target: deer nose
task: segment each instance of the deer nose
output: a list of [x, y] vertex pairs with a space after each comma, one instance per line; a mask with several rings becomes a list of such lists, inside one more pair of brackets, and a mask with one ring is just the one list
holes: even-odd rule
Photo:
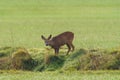
[[48, 46], [48, 44], [45, 45]]

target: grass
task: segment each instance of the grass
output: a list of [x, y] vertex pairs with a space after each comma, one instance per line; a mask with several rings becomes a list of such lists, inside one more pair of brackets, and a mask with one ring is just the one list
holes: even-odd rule
[[[28, 51], [24, 48], [1, 48], [0, 51], [1, 58], [0, 59], [0, 69], [3, 70], [9, 70], [13, 69], [22, 70], [39, 71], [41, 72], [48, 71], [60, 71], [58, 70], [67, 71], [74, 71], [79, 70], [77, 71], [86, 70], [120, 70], [120, 49], [112, 49], [108, 50], [104, 49], [80, 49], [66, 56], [65, 51], [65, 49], [61, 51], [59, 55], [57, 56], [56, 57], [54, 53], [53, 55], [53, 51], [49, 49], [39, 49], [41, 48], [28, 49]], [[2, 52], [3, 51], [5, 52]]]
[[2, 72], [0, 76], [0, 80], [17, 80], [15, 79], [20, 80], [119, 80], [120, 78], [120, 72], [118, 71], [86, 71], [76, 72], [78, 71], [72, 72], [62, 72], [64, 73], [56, 72], [41, 72], [43, 73], [39, 72], [30, 72], [16, 71], [18, 72], [14, 71], [5, 71], [7, 72], [1, 71]]
[[[75, 33], [75, 37], [74, 44], [76, 48], [77, 49], [84, 48], [88, 48], [92, 49], [97, 48], [111, 48], [120, 47], [120, 30], [119, 32], [120, 26], [120, 0], [68, 0], [18, 0], [0, 0], [0, 47], [4, 47], [8, 46], [13, 47], [18, 47], [20, 46], [28, 48], [44, 48], [45, 47], [43, 41], [39, 38], [42, 34], [46, 36], [50, 34], [54, 36], [62, 32], [67, 31], [71, 31]], [[61, 71], [53, 72], [37, 72], [15, 71], [0, 71], [0, 80], [53, 80], [104, 80], [120, 80], [119, 74], [120, 75], [119, 69], [118, 71], [81, 71], [65, 72]], [[45, 50], [40, 49], [40, 52], [31, 53], [34, 57], [41, 60], [43, 57], [43, 55], [39, 57], [40, 56], [35, 56], [40, 53], [42, 54]], [[4, 51], [0, 52], [3, 53], [7, 53]], [[5, 55], [0, 55], [3, 56]]]
[[[92, 48], [96, 47], [105, 48], [119, 47], [120, 40], [119, 33], [120, 35], [119, 28], [119, 19], [117, 20], [113, 19], [113, 20], [106, 19], [102, 20], [92, 19], [93, 20], [88, 19], [80, 21], [81, 20], [65, 20], [63, 21], [62, 19], [58, 20], [54, 19], [55, 20], [49, 19], [45, 20], [43, 19], [42, 18], [43, 22], [39, 22], [39, 20], [36, 24], [36, 21], [30, 21], [30, 25], [29, 22], [28, 24], [29, 20], [23, 21], [23, 23], [22, 24], [20, 19], [20, 21], [11, 22], [7, 24], [11, 26], [12, 27], [6, 26], [3, 28], [1, 28], [0, 32], [1, 36], [0, 43], [1, 46], [18, 46], [33, 47], [44, 47], [44, 44], [41, 38], [39, 37], [43, 34], [46, 36], [50, 35], [48, 34], [53, 34], [53, 36], [65, 31], [73, 31], [75, 34], [75, 39], [74, 44], [76, 47], [77, 48], [85, 47], [86, 48]], [[6, 25], [6, 23], [1, 23], [1, 25]], [[56, 29], [59, 27], [61, 27], [60, 29]], [[17, 23], [17, 22], [20, 24], [19, 26]], [[50, 27], [50, 29], [47, 28]], [[13, 38], [10, 37], [13, 36]], [[87, 20], [87, 25], [86, 23]], [[35, 26], [38, 25], [37, 27]], [[104, 26], [105, 24], [105, 28]], [[96, 27], [97, 25], [97, 29]], [[11, 29], [12, 31], [10, 31]], [[10, 33], [12, 32], [12, 34]], [[72, 23], [74, 24], [71, 24]], [[100, 24], [102, 25], [99, 25]]]
[[77, 49], [82, 48], [110, 48], [119, 47], [120, 39], [119, 35], [120, 33], [119, 29], [120, 23], [119, 25], [120, 19], [120, 5], [119, 7], [120, 1], [118, 0], [115, 1], [111, 0], [92, 0], [88, 1], [78, 0], [72, 1], [74, 0], [69, 0], [69, 4], [67, 0], [50, 0], [52, 1], [46, 0], [28, 0], [24, 1], [24, 0], [19, 1], [15, 0], [10, 1], [8, 0], [1, 0], [0, 3], [0, 37], [1, 37], [0, 41], [0, 45], [1, 47], [6, 46], [23, 46], [29, 48], [39, 48], [37, 47], [43, 48], [44, 44], [42, 40], [40, 37], [42, 34], [46, 36], [50, 35], [48, 34], [53, 34], [53, 36], [65, 31], [72, 31], [75, 33], [75, 37], [74, 44], [75, 45]]

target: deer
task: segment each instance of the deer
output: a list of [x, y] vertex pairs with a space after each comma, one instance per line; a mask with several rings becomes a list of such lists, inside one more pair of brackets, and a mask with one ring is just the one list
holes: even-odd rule
[[46, 39], [42, 34], [41, 36], [42, 40], [44, 40], [46, 46], [49, 46], [54, 49], [55, 55], [58, 55], [60, 47], [64, 45], [67, 45], [68, 49], [66, 56], [67, 55], [68, 55], [71, 50], [73, 52], [75, 47], [74, 46], [72, 42], [73, 42], [74, 37], [74, 33], [69, 31], [65, 31], [67, 32], [64, 32], [54, 37], [51, 36], [53, 35], [49, 35], [48, 39], [47, 37]]

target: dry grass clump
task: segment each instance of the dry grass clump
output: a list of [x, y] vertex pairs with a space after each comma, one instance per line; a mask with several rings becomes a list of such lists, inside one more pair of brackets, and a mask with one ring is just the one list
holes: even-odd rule
[[10, 64], [11, 66], [11, 58], [9, 57], [4, 57], [0, 58], [0, 70], [4, 70], [9, 69], [11, 68]]
[[27, 50], [23, 48], [24, 49], [20, 48], [22, 49], [19, 49], [15, 52], [13, 53], [12, 58], [12, 64], [13, 68], [18, 69], [27, 69], [29, 67], [29, 63], [30, 64], [32, 59], [30, 55]]

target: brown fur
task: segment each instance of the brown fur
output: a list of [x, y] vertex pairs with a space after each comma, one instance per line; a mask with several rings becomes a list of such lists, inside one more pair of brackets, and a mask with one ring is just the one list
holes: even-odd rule
[[51, 35], [52, 36], [51, 34], [47, 39], [42, 35], [41, 37], [45, 42], [46, 46], [50, 46], [55, 50], [55, 54], [58, 55], [60, 47], [64, 45], [67, 45], [68, 49], [67, 54], [68, 56], [68, 54], [71, 50], [71, 47], [73, 52], [74, 50], [74, 44], [73, 46], [72, 42], [74, 38], [74, 33], [68, 31], [63, 33], [62, 33], [56, 36], [51, 39]]

